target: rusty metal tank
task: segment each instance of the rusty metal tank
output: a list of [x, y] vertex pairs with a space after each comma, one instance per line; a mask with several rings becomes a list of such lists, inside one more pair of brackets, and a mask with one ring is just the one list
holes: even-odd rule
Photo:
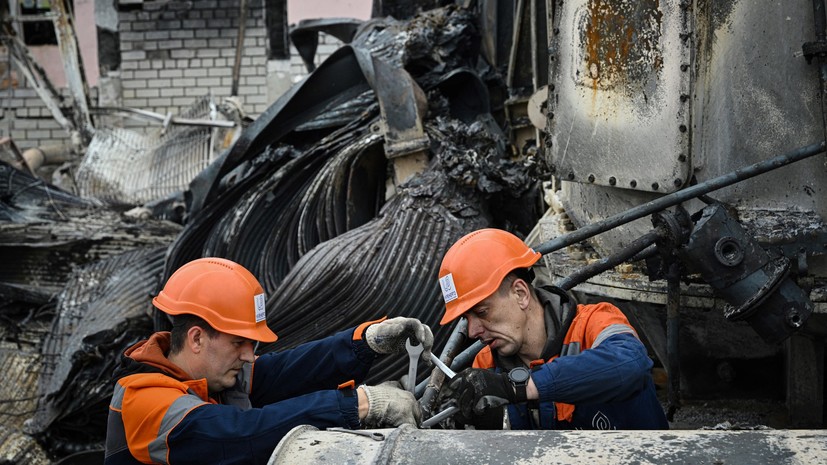
[[[561, 180], [561, 198], [575, 223], [591, 223], [653, 198], [720, 175], [824, 138], [817, 65], [808, 63], [801, 46], [815, 39], [812, 2], [737, 1], [699, 2], [680, 0], [609, 1], [578, 0], [554, 2], [557, 6], [551, 26], [551, 71], [547, 121], [547, 159]], [[747, 214], [764, 216], [755, 222], [783, 222], [785, 231], [780, 234], [807, 244], [815, 241], [798, 235], [824, 231], [822, 220], [827, 212], [827, 171], [824, 157], [814, 157], [715, 192], [711, 195]], [[602, 253], [615, 250], [651, 226], [645, 220], [596, 239], [595, 244]], [[823, 247], [807, 251], [823, 252]]]
[[[578, 228], [601, 221], [645, 203], [825, 139], [819, 51], [825, 50], [823, 21], [808, 1], [728, 0], [554, 0], [548, 18], [548, 83], [541, 111], [544, 116], [542, 152], [553, 173], [552, 207], [535, 232], [534, 243], [543, 243]], [[789, 274], [810, 300], [812, 316], [802, 335], [771, 345], [753, 335], [748, 326], [721, 317], [726, 304], [720, 294], [699, 280], [685, 279], [680, 288], [682, 327], [680, 341], [687, 369], [696, 355], [706, 365], [697, 372], [710, 374], [716, 382], [703, 381], [713, 388], [733, 379], [732, 359], [772, 362], [772, 372], [782, 374], [771, 381], [787, 399], [791, 416], [798, 415], [807, 424], [823, 426], [824, 319], [827, 312], [827, 225], [827, 169], [823, 153], [733, 184], [681, 205], [690, 213], [700, 212], [711, 200], [719, 202], [763, 248], [790, 261]], [[645, 270], [625, 266], [591, 278], [576, 288], [586, 298], [618, 301], [636, 325], [643, 329], [658, 358], [667, 359], [662, 307], [667, 301], [666, 283], [650, 280]], [[591, 260], [618, 252], [654, 227], [651, 218], [643, 217], [592, 237], [584, 247], [572, 247], [543, 257], [550, 281], [569, 275]]]

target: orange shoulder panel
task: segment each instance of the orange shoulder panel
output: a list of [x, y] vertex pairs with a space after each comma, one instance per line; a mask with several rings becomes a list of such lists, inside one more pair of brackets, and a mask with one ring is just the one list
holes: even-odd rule
[[635, 335], [638, 336], [625, 316], [616, 306], [606, 302], [601, 302], [596, 304], [578, 305], [577, 310], [577, 315], [565, 339], [566, 344], [573, 340], [579, 340], [583, 345], [583, 349], [590, 348], [601, 332], [606, 328], [612, 325], [623, 325], [628, 326]]
[[485, 346], [476, 356], [472, 366], [475, 368], [483, 368], [487, 369], [494, 368], [495, 366], [493, 355], [489, 346]]
[[130, 451], [135, 458], [144, 463], [152, 463], [149, 453], [149, 444], [158, 437], [162, 421], [168, 409], [176, 399], [184, 395], [188, 395], [187, 389], [192, 388], [197, 391], [201, 390], [197, 384], [206, 384], [204, 380], [191, 381], [187, 383], [181, 382], [160, 373], [136, 374], [122, 378], [119, 382], [125, 389], [122, 407], [122, 416], [127, 443]]

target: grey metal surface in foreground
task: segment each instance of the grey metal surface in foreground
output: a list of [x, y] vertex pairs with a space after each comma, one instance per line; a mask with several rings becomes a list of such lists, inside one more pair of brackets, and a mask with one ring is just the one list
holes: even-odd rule
[[381, 430], [386, 436], [385, 442], [338, 432], [320, 431], [310, 426], [299, 426], [291, 431], [279, 444], [270, 460], [269, 465], [294, 463], [383, 464], [427, 464], [431, 463], [472, 464], [614, 464], [618, 463], [651, 464], [805, 464], [822, 463], [827, 454], [827, 432], [820, 430], [751, 430], [729, 431], [704, 430], [630, 431], [483, 431], [421, 430], [410, 426]]

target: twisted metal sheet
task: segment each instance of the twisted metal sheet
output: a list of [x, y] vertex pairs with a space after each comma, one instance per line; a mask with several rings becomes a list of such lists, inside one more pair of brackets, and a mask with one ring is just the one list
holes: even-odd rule
[[58, 298], [57, 313], [50, 331], [44, 339], [41, 353], [42, 367], [37, 391], [40, 399], [37, 411], [27, 425], [28, 432], [35, 434], [44, 433], [48, 428], [50, 440], [59, 440], [83, 432], [88, 435], [98, 434], [101, 441], [105, 432], [107, 408], [113, 385], [112, 371], [122, 352], [130, 345], [150, 333], [152, 328], [150, 296], [162, 273], [166, 246], [131, 251], [96, 262], [76, 271]]

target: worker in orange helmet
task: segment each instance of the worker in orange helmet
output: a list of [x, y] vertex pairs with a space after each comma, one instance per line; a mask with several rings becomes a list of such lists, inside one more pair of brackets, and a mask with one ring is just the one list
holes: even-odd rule
[[353, 388], [363, 380], [377, 355], [405, 351], [405, 342], [410, 336], [423, 343], [426, 358], [433, 344], [432, 330], [415, 319], [401, 317], [364, 323], [358, 327], [278, 353], [254, 356], [256, 342], [275, 342], [277, 337], [266, 324], [264, 291], [254, 276], [241, 265], [222, 258], [201, 258], [183, 265], [171, 276], [152, 304], [174, 318], [171, 332], [159, 332], [127, 349], [118, 368], [108, 421], [105, 464], [266, 463], [280, 439], [293, 427], [305, 423], [317, 427], [394, 427], [404, 423], [419, 424], [420, 406], [411, 393], [389, 384]]
[[441, 324], [448, 324], [461, 317], [468, 319], [468, 336], [486, 343], [476, 358], [473, 366], [457, 374], [440, 393], [441, 403], [455, 402], [459, 408], [458, 423], [484, 428], [503, 427], [502, 407], [507, 405], [508, 421], [511, 429], [668, 429], [668, 423], [657, 397], [651, 375], [652, 362], [644, 346], [622, 312], [612, 304], [574, 305], [567, 293], [556, 287], [533, 287], [531, 268], [541, 256], [512, 234], [498, 229], [482, 229], [462, 237], [445, 254], [439, 273], [439, 283], [447, 306]]

